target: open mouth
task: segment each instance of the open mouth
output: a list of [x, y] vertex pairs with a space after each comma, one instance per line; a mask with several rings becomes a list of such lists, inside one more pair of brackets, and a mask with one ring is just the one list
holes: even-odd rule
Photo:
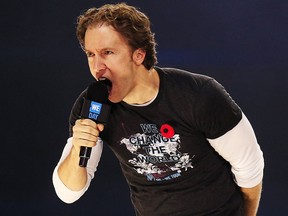
[[106, 86], [109, 94], [110, 94], [110, 92], [112, 88], [112, 83], [109, 79], [102, 77], [104, 78], [99, 78], [99, 82], [100, 82]]

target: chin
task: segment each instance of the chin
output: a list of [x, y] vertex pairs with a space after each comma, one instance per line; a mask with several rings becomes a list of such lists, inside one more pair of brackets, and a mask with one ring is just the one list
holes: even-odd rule
[[117, 98], [109, 96], [108, 98], [110, 102], [114, 103], [118, 103], [122, 101], [122, 99]]

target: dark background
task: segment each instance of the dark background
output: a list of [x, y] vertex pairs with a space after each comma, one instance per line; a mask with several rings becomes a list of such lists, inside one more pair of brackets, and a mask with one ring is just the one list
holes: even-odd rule
[[[68, 136], [68, 118], [72, 104], [80, 92], [92, 81], [85, 57], [78, 44], [75, 34], [76, 17], [87, 8], [117, 1], [84, 0], [72, 1], [60, 0], [38, 1], [1, 1], [0, 28], [1, 106], [0, 207], [0, 215], [106, 215], [134, 215], [130, 201], [128, 188], [120, 172], [118, 163], [108, 148], [105, 148], [99, 168], [90, 188], [82, 198], [75, 203], [68, 205], [59, 200], [55, 194], [51, 179], [52, 173]], [[159, 66], [176, 67], [212, 76], [222, 83], [248, 117], [253, 126], [265, 157], [265, 169], [264, 186], [259, 215], [287, 215], [288, 203], [287, 123], [288, 63], [287, 59], [288, 17], [288, 4], [286, 0], [244, 0], [240, 1], [222, 0], [176, 0], [158, 0], [132, 1], [126, 2], [141, 8], [150, 18], [158, 43]]]

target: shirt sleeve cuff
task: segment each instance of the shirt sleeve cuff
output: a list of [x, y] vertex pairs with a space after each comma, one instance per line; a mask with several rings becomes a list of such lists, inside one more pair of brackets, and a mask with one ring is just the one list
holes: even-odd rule
[[74, 202], [78, 200], [85, 192], [88, 188], [90, 184], [90, 181], [88, 181], [83, 189], [79, 191], [73, 191], [66, 187], [63, 183], [59, 177], [58, 172], [57, 173], [59, 165], [57, 165], [54, 170], [52, 178], [53, 183], [57, 196], [64, 202], [69, 204]]

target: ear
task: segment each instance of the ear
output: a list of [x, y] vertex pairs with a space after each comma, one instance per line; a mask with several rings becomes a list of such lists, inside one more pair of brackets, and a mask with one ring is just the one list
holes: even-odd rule
[[132, 55], [133, 60], [137, 65], [141, 65], [142, 64], [144, 60], [146, 55], [146, 51], [144, 51], [144, 50], [140, 48], [138, 49], [133, 52], [133, 57]]

